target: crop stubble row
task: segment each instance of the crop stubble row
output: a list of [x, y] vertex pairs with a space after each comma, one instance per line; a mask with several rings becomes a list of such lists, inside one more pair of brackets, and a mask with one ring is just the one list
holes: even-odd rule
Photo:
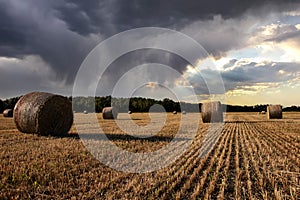
[[[120, 189], [114, 197], [122, 197], [121, 194], [129, 194], [126, 197], [142, 196], [165, 199], [174, 198], [192, 198], [196, 199], [199, 197], [229, 199], [282, 198], [298, 198], [299, 186], [298, 178], [290, 178], [287, 176], [297, 176], [298, 171], [297, 166], [299, 164], [296, 159], [286, 159], [286, 150], [282, 148], [276, 149], [276, 142], [273, 142], [281, 135], [275, 134], [273, 140], [267, 140], [266, 137], [273, 137], [266, 131], [261, 130], [253, 123], [231, 123], [225, 124], [222, 135], [214, 149], [204, 158], [197, 157], [202, 142], [196, 140], [190, 150], [173, 166], [157, 173], [153, 173], [154, 186], [144, 190], [142, 184], [143, 176], [139, 176], [128, 183], [129, 187], [125, 185], [124, 190]], [[280, 166], [281, 170], [294, 171], [278, 178], [278, 170], [276, 163], [281, 163], [281, 159], [286, 161]], [[285, 148], [290, 146], [295, 149], [292, 144], [287, 145], [283, 145]], [[296, 156], [292, 154], [288, 157], [294, 158]]]
[[[111, 199], [115, 198], [124, 199], [140, 198], [157, 199], [183, 198], [190, 199], [204, 198], [211, 199], [261, 199], [265, 198], [274, 199], [299, 199], [300, 195], [299, 146], [299, 123], [276, 121], [269, 122], [263, 121], [239, 121], [226, 123], [222, 129], [222, 134], [213, 148], [206, 156], [200, 157], [202, 143], [209, 125], [201, 124], [197, 135], [191, 146], [176, 162], [158, 171], [142, 174], [137, 174], [118, 172], [107, 167], [95, 160], [86, 150], [79, 140], [74, 138], [51, 138], [37, 137], [29, 135], [21, 135], [17, 132], [10, 131], [6, 133], [2, 131], [8, 127], [1, 128], [0, 138], [1, 180], [0, 185], [1, 197], [8, 196], [13, 197], [50, 198], [70, 198], [75, 195], [88, 198]], [[155, 146], [154, 142], [141, 144], [135, 140], [135, 145], [129, 145], [127, 150], [137, 151], [144, 148], [138, 145], [146, 145]], [[163, 140], [158, 146], [166, 144]], [[125, 141], [115, 141], [120, 144]], [[220, 129], [216, 128], [213, 133]]]

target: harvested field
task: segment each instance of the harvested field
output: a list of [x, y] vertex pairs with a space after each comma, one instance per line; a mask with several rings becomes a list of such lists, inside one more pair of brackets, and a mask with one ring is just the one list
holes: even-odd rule
[[[267, 116], [254, 113], [227, 113], [223, 127], [219, 127], [222, 133], [216, 144], [206, 156], [200, 158], [201, 144], [210, 125], [200, 122], [197, 134], [192, 144], [177, 161], [166, 167], [157, 171], [139, 174], [119, 172], [106, 166], [93, 157], [87, 150], [79, 138], [74, 125], [71, 129], [69, 137], [46, 137], [20, 133], [16, 128], [11, 118], [0, 117], [0, 199], [300, 199], [300, 113], [283, 113], [283, 119], [267, 120]], [[178, 130], [181, 115], [168, 113], [165, 125], [161, 131], [151, 139], [137, 138], [127, 135], [118, 128], [114, 120], [103, 120], [101, 113], [97, 115], [100, 123], [108, 137], [112, 141], [118, 146], [131, 152], [147, 152], [157, 150], [170, 142]], [[134, 123], [144, 127], [151, 122], [148, 114], [132, 113], [130, 117]], [[117, 119], [125, 121], [126, 113], [120, 113]], [[86, 117], [93, 114], [76, 113], [75, 115]], [[194, 113], [187, 113], [186, 115], [199, 115]], [[83, 122], [80, 126], [88, 125]]]

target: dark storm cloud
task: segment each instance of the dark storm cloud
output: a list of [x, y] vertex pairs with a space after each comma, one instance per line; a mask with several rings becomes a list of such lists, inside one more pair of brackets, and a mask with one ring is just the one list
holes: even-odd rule
[[223, 67], [223, 69], [226, 69], [231, 67], [239, 60], [235, 59], [230, 60], [227, 64], [226, 63]]
[[[253, 62], [246, 64], [239, 64], [237, 60], [233, 59], [226, 64], [226, 70], [222, 71], [218, 71], [211, 69], [204, 69], [199, 73], [191, 75], [188, 79], [192, 85], [194, 90], [199, 94], [205, 95], [214, 94], [223, 94], [224, 92], [231, 91], [237, 89], [241, 89], [250, 91], [254, 91], [258, 89], [251, 87], [259, 84], [263, 86], [270, 87], [276, 86], [283, 83], [289, 83], [293, 84], [300, 81], [298, 80], [300, 63], [276, 62], [271, 62], [259, 63]], [[218, 79], [218, 74], [223, 78]], [[210, 76], [215, 77], [210, 79], [209, 78]], [[215, 89], [214, 86], [218, 86]], [[224, 88], [220, 87], [224, 85]], [[206, 81], [204, 77], [206, 77]]]
[[73, 31], [83, 35], [87, 35], [91, 33], [99, 33], [107, 35], [111, 35], [114, 31], [114, 25], [112, 24], [113, 14], [113, 1], [103, 1], [87, 0], [83, 1], [71, 0], [65, 0], [64, 3], [57, 4], [54, 8], [58, 13], [58, 17], [62, 20], [67, 24], [69, 29]]
[[[239, 61], [233, 60], [226, 65], [228, 69], [222, 72], [221, 73], [224, 83], [226, 90], [232, 90], [237, 88], [241, 86], [252, 86], [258, 83], [262, 84], [275, 83], [273, 84], [292, 81], [298, 77], [299, 77], [299, 71], [300, 63], [271, 62], [261, 63], [252, 62], [248, 64], [244, 64], [237, 66], [233, 66]], [[230, 65], [233, 67], [230, 70]]]
[[6, 5], [5, 4], [0, 2], [0, 52], [1, 56], [14, 56], [17, 54], [22, 53], [26, 54], [31, 52], [27, 52], [25, 48], [26, 38], [24, 32], [20, 26], [14, 24], [13, 20], [10, 16], [9, 10], [8, 10]]
[[[255, 12], [263, 15], [265, 11], [292, 9], [294, 7], [289, 3], [293, 2], [297, 2], [297, 0], [290, 0], [286, 1], [276, 0], [255, 0], [251, 1], [229, 0], [226, 1], [220, 0], [200, 1], [196, 0], [189, 1], [175, 0], [171, 1], [151, 0], [147, 1], [143, 0], [125, 1], [107, 0], [101, 1], [89, 0], [85, 1], [67, 0], [65, 4], [61, 4], [55, 7], [60, 14], [60, 18], [64, 20], [69, 25], [70, 29], [82, 34], [94, 33], [99, 32], [110, 35], [125, 30], [138, 27], [153, 26], [169, 27], [175, 29], [180, 29], [184, 26], [198, 20], [204, 20], [211, 19], [216, 15], [220, 15], [225, 19], [238, 17], [249, 11]], [[262, 7], [264, 9], [256, 9]]]
[[[58, 55], [48, 59], [46, 55], [55, 54], [57, 50], [63, 54], [67, 51], [74, 54], [73, 58], [78, 61], [77, 57], [83, 58], [79, 53], [87, 53], [81, 48], [81, 52], [73, 52], [80, 48], [83, 38], [78, 37], [74, 38], [78, 41], [71, 40], [73, 31], [84, 36], [94, 33], [100, 34], [106, 37], [110, 36], [124, 30], [144, 26], [160, 26], [174, 28], [189, 24], [199, 20], [211, 19], [215, 15], [220, 15], [224, 18], [234, 18], [244, 13], [248, 10], [268, 3], [271, 7], [283, 9], [288, 8], [288, 2], [276, 1], [249, 1], [243, 2], [236, 0], [223, 1], [219, 0], [203, 1], [161, 1], [157, 0], [145, 1], [107, 1], [102, 1], [88, 0], [84, 1], [66, 0], [54, 1], [36, 0], [20, 1], [22, 0], [0, 1], [0, 26], [1, 24], [0, 54], [4, 56], [13, 56], [25, 54], [42, 54], [43, 58], [54, 65], [58, 64], [55, 60], [63, 62], [63, 59]], [[41, 44], [36, 44], [36, 40], [48, 42]], [[50, 32], [47, 27], [52, 28]], [[65, 67], [65, 63], [61, 64]], [[66, 48], [59, 48], [63, 46]]]
[[278, 35], [277, 36], [270, 39], [265, 40], [268, 41], [270, 41], [281, 42], [289, 40], [295, 40], [295, 41], [299, 42], [300, 38], [300, 30], [295, 30], [290, 32], [289, 32]]
[[80, 64], [85, 56], [93, 46], [95, 42], [69, 30], [65, 23], [58, 18], [58, 13], [52, 8], [56, 5], [47, 1], [34, 1], [8, 1], [0, 3], [1, 12], [0, 49], [0, 56], [13, 57], [21, 58], [27, 55], [38, 55], [49, 64], [50, 64], [56, 74], [58, 79], [65, 79], [70, 83], [73, 79]]
[[179, 20], [179, 22], [188, 23], [189, 21], [202, 20], [211, 18], [215, 15], [220, 15], [226, 18], [233, 18], [239, 16], [247, 11], [247, 10], [256, 8], [266, 4], [273, 9], [273, 4], [279, 7], [283, 7], [287, 6], [288, 2], [296, 2], [295, 0], [289, 1], [284, 2], [279, 0], [272, 1], [268, 0], [256, 0], [250, 1], [230, 0], [224, 1], [220, 0], [200, 1], [195, 0], [191, 1], [180, 1], [182, 0], [166, 1], [155, 0], [147, 1], [142, 1], [136, 0], [133, 4], [129, 4], [124, 1], [116, 7], [119, 16], [124, 16], [116, 20], [123, 24], [128, 23], [134, 19], [133, 22], [142, 24], [144, 20], [146, 26], [151, 25], [151, 23], [155, 23], [168, 26], [174, 24]]
[[69, 0], [68, 3], [56, 8], [59, 13], [60, 18], [65, 21], [70, 29], [80, 34], [86, 35], [90, 33], [101, 33], [104, 37], [108, 37], [119, 32], [130, 29], [140, 27], [154, 26], [170, 28], [180, 31], [190, 36], [196, 40], [212, 55], [217, 58], [223, 56], [228, 50], [243, 47], [250, 36], [248, 30], [249, 26], [245, 25], [240, 20], [234, 21], [242, 16], [247, 15], [260, 16], [264, 17], [269, 13], [284, 10], [292, 10], [294, 7], [292, 2], [298, 2], [294, 0], [285, 1], [277, 0], [262, 0], [246, 1], [232, 0], [224, 1], [220, 0], [200, 1], [195, 0], [191, 1], [183, 1], [179, 0], [169, 1], [154, 0], [148, 1], [143, 1], [139, 0], [133, 1], [118, 1], [114, 0], [110, 1], [84, 1]]
[[[90, 50], [100, 41], [112, 35], [132, 28], [148, 26], [159, 26], [179, 30], [183, 29], [187, 26], [196, 23], [197, 28], [197, 21], [216, 20], [215, 16], [218, 15], [223, 19], [235, 19], [247, 13], [259, 15], [264, 15], [264, 11], [290, 10], [294, 7], [287, 2], [296, 2], [298, 1], [264, 0], [246, 1], [232, 0], [224, 1], [220, 0], [202, 1], [180, 1], [182, 0], [168, 1], [153, 0], [149, 1], [122, 1], [110, 0], [102, 1], [84, 0], [86, 1], [64, 0], [51, 1], [45, 0], [12, 0], [8, 1], [0, 0], [0, 57], [16, 57], [21, 59], [28, 55], [37, 55], [51, 67], [55, 75], [58, 80], [66, 80], [66, 84], [71, 84], [81, 63]], [[204, 37], [204, 46], [211, 53], [215, 55], [220, 55], [224, 51], [242, 45], [238, 41], [238, 32], [234, 32], [234, 40], [228, 40], [229, 36], [232, 38], [230, 31], [235, 28], [224, 29], [220, 33], [210, 36]], [[167, 61], [180, 71], [185, 71], [181, 63], [176, 63], [178, 60], [172, 58]], [[190, 31], [185, 31], [198, 40], [199, 34], [197, 34], [193, 26]], [[224, 39], [219, 36], [224, 34], [227, 33], [228, 37]], [[203, 35], [208, 32], [202, 31]], [[201, 28], [205, 29], [206, 25]], [[129, 60], [136, 57], [128, 58]]]
[[[103, 94], [107, 95], [111, 94], [112, 91], [117, 81], [127, 72], [135, 67], [145, 64], [150, 63], [158, 63], [164, 65], [169, 66], [175, 69], [180, 73], [186, 70], [186, 66], [192, 64], [187, 61], [181, 57], [172, 53], [161, 50], [147, 49], [142, 49], [144, 50], [139, 50], [128, 53], [120, 57], [116, 60], [107, 68], [102, 77], [100, 81], [98, 86], [98, 90], [99, 94]], [[154, 74], [148, 74], [144, 78], [149, 77], [153, 82], [165, 82], [167, 75], [160, 74], [156, 73]], [[133, 79], [136, 77], [132, 77]], [[170, 78], [172, 77], [167, 77]]]

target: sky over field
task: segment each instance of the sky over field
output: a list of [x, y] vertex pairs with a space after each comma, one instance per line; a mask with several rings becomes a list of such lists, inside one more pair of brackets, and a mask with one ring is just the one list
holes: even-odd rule
[[[81, 64], [90, 51], [102, 41], [123, 31], [143, 27], [161, 27], [182, 32], [197, 41], [207, 52], [207, 58], [200, 58], [194, 63], [188, 63], [177, 55], [167, 52], [148, 49], [126, 54], [111, 64], [99, 83], [99, 89], [96, 94], [100, 96], [108, 95], [116, 82], [122, 75], [135, 66], [150, 62], [161, 63], [169, 66], [181, 73], [183, 77], [188, 77], [193, 80], [197, 80], [198, 74], [191, 65], [205, 73], [205, 69], [201, 69], [201, 64], [209, 58], [222, 78], [225, 90], [226, 103], [238, 105], [272, 104], [279, 103], [285, 106], [300, 105], [300, 2], [296, 0], [258, 0], [248, 1], [230, 0], [226, 1], [218, 0], [201, 1], [197, 0], [185, 1], [178, 0], [170, 1], [153, 0], [149, 1], [138, 0], [134, 1], [100, 0], [102, 1], [50, 0], [0, 0], [0, 98], [4, 99], [25, 94], [31, 91], [45, 91], [67, 95], [71, 95], [76, 75]], [[172, 97], [171, 92], [166, 92], [166, 88], [155, 83], [165, 79], [167, 74], [155, 72], [153, 76], [153, 81], [149, 81], [142, 91], [137, 90], [135, 95], [163, 98], [166, 93]], [[168, 87], [175, 91], [181, 91], [182, 99], [188, 101], [189, 97], [184, 95], [184, 83], [174, 77], [165, 81]], [[203, 80], [198, 80], [194, 86], [200, 98], [204, 100], [208, 97], [210, 92], [205, 88]], [[124, 79], [124, 84], [132, 85], [133, 79]], [[136, 70], [137, 77], [143, 77], [142, 73]]]

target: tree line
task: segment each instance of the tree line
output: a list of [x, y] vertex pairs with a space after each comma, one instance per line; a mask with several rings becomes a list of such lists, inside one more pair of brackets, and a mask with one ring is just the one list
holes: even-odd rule
[[[173, 100], [166, 98], [162, 100], [157, 100], [149, 98], [138, 97], [126, 98], [112, 98], [110, 95], [105, 97], [78, 97], [70, 98], [73, 102], [73, 109], [77, 112], [82, 112], [85, 110], [89, 112], [102, 112], [103, 107], [108, 107], [112, 106], [117, 108], [121, 112], [126, 112], [130, 111], [135, 112], [149, 112], [149, 110], [152, 106], [157, 104], [162, 106], [166, 112], [171, 112], [175, 111], [179, 112], [184, 109], [187, 112], [192, 112], [199, 111], [200, 107], [199, 108], [200, 104], [194, 104], [182, 102], [174, 102]], [[155, 112], [155, 106], [153, 110]]]
[[[126, 112], [130, 111], [135, 112], [149, 112], [149, 110], [153, 105], [157, 104], [162, 106], [166, 112], [171, 112], [175, 111], [179, 112], [183, 111], [190, 112], [201, 112], [201, 103], [196, 103], [176, 102], [170, 99], [166, 98], [162, 100], [157, 100], [149, 98], [138, 97], [126, 98], [114, 98], [110, 96], [103, 97], [67, 97], [73, 104], [73, 110], [77, 112], [82, 112], [84, 111], [101, 113], [104, 107], [114, 106], [114, 107], [118, 108], [119, 112]], [[252, 106], [227, 105], [222, 104], [223, 111], [230, 112], [257, 112], [266, 111], [268, 104], [264, 104]], [[5, 109], [13, 109], [18, 100], [22, 97], [15, 97], [4, 100], [0, 100], [0, 110], [1, 114]], [[283, 111], [296, 111], [300, 112], [300, 106], [291, 106], [283, 108]], [[156, 111], [161, 111], [160, 109]]]
[[5, 100], [1, 100], [0, 98], [0, 113], [1, 113], [6, 109], [13, 109], [15, 105], [17, 102], [21, 97], [15, 97], [11, 98]]

